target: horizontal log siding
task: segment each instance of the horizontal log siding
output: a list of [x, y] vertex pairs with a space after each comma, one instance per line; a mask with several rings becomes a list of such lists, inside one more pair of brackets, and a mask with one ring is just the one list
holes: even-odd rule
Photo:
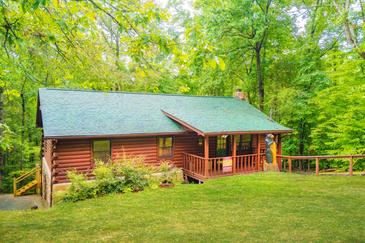
[[56, 144], [55, 155], [53, 163], [54, 182], [57, 183], [67, 182], [67, 171], [71, 170], [75, 170], [85, 173], [89, 176], [91, 176], [91, 170], [93, 166], [92, 157], [91, 140], [59, 140]]
[[188, 135], [184, 136], [173, 136], [173, 156], [166, 158], [158, 158], [158, 137], [150, 137], [132, 138], [118, 139], [112, 140], [112, 158], [115, 160], [122, 158], [124, 155], [129, 156], [141, 156], [144, 158], [144, 162], [149, 165], [159, 165], [160, 162], [164, 160], [168, 160], [172, 162], [175, 166], [182, 167], [183, 153], [185, 152], [189, 153], [198, 154], [198, 155], [202, 153], [202, 146], [198, 146], [198, 136], [194, 135]]
[[[123, 154], [130, 156], [143, 156], [146, 164], [153, 165], [158, 165], [161, 160], [169, 160], [179, 167], [182, 167], [183, 156], [183, 152], [203, 156], [203, 145], [198, 145], [198, 135], [193, 135], [173, 136], [173, 156], [170, 158], [159, 158], [158, 155], [157, 137], [143, 137], [133, 138], [111, 139], [111, 151], [112, 159], [117, 159], [122, 158]], [[91, 171], [94, 164], [92, 161], [92, 140], [71, 140], [58, 140], [54, 146], [55, 148], [53, 152], [54, 157], [52, 166], [54, 175], [53, 179], [55, 183], [60, 183], [67, 182], [67, 171], [74, 169], [78, 171], [83, 172], [91, 176]], [[48, 139], [44, 141], [44, 155], [47, 161], [52, 161], [52, 142]], [[210, 157], [215, 157], [216, 151], [216, 137], [209, 137], [209, 149]], [[261, 151], [265, 153], [265, 135], [261, 135]], [[258, 135], [254, 135], [253, 140], [253, 146], [256, 151], [257, 139]]]
[[202, 156], [203, 152], [203, 144], [201, 145], [198, 144], [198, 136], [194, 135], [191, 135], [187, 136], [175, 136], [173, 140], [174, 144], [173, 153], [173, 158], [171, 158], [171, 161], [176, 165], [174, 166], [182, 167], [183, 163], [183, 152], [188, 153], [200, 156]]
[[141, 137], [139, 138], [132, 138], [116, 139], [112, 140], [112, 159], [117, 160], [123, 158], [124, 155], [129, 156], [143, 156], [145, 163], [151, 165], [158, 165], [157, 156], [157, 137]]

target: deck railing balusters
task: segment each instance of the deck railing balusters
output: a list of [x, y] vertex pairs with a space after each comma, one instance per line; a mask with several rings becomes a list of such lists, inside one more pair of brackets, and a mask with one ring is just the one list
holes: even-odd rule
[[[247, 155], [238, 155], [234, 157], [230, 156], [235, 164], [233, 165], [236, 169], [235, 172], [223, 172], [223, 162], [226, 157], [221, 157], [209, 158], [207, 166], [208, 166], [208, 177], [212, 177], [226, 175], [236, 173], [243, 173], [252, 171], [256, 170], [256, 163], [258, 163], [257, 158], [257, 154], [251, 154]], [[200, 156], [186, 153], [183, 153], [183, 168], [187, 173], [191, 173], [194, 175], [200, 176], [201, 178], [205, 178], [204, 174], [205, 170], [205, 158]]]

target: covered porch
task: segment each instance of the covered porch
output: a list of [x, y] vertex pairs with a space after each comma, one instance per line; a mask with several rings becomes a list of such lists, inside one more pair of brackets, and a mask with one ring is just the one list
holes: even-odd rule
[[[187, 110], [166, 108], [161, 110], [164, 114], [187, 131], [195, 133], [200, 139], [199, 143], [200, 149], [199, 153], [188, 151], [184, 151], [182, 168], [185, 176], [201, 181], [209, 178], [237, 174], [261, 171], [264, 169], [265, 152], [265, 138], [267, 134], [273, 134], [275, 138], [277, 146], [277, 155], [281, 154], [281, 134], [290, 133], [292, 130], [277, 123], [242, 99], [242, 93], [238, 91], [234, 98], [228, 97], [221, 97], [217, 100], [208, 99], [191, 106]], [[280, 161], [278, 161], [279, 169], [281, 166]]]
[[[221, 134], [214, 136], [207, 136], [201, 137], [202, 153], [198, 154], [184, 153], [183, 158], [183, 171], [185, 176], [198, 180], [202, 180], [214, 177], [262, 171], [265, 154], [265, 144], [264, 140], [265, 134], [254, 134], [243, 133], [239, 134]], [[277, 144], [281, 146], [280, 136], [278, 133], [277, 140]], [[281, 151], [280, 146], [277, 151]]]

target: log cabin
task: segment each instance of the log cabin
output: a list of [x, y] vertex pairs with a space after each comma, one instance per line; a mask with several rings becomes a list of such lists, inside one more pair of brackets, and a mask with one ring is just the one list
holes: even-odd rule
[[158, 165], [163, 161], [168, 161], [182, 169], [185, 176], [199, 180], [203, 180], [211, 177], [259, 171], [263, 169], [262, 163], [265, 152], [265, 144], [264, 139], [267, 134], [274, 134], [278, 149], [278, 155], [281, 155], [281, 135], [292, 130], [275, 122], [246, 101], [242, 92], [237, 91], [233, 97], [201, 96], [120, 92], [104, 92], [100, 91], [41, 88], [38, 93], [37, 118], [36, 123], [38, 127], [43, 129], [42, 188], [42, 195], [51, 205], [52, 193], [68, 183], [67, 171], [74, 170], [85, 173], [91, 177], [95, 160], [117, 160], [125, 155], [132, 156], [142, 156], [147, 165]]

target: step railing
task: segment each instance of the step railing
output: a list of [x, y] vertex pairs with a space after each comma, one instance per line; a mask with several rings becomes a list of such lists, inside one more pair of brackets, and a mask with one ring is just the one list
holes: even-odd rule
[[[36, 192], [38, 194], [40, 194], [41, 184], [41, 170], [39, 165], [36, 165], [36, 167], [29, 171], [16, 178], [17, 177], [14, 177], [13, 182], [13, 190], [14, 196], [18, 196], [22, 194], [20, 193], [19, 195], [19, 190], [22, 186], [19, 186], [19, 184], [32, 177], [37, 181]], [[22, 185], [24, 186], [26, 185]]]

